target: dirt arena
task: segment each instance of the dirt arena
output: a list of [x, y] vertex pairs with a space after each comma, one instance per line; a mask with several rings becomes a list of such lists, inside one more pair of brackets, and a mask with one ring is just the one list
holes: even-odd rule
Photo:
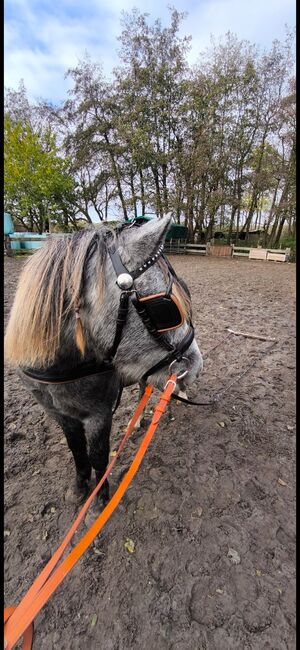
[[[278, 346], [260, 359], [270, 343], [239, 337], [229, 339], [207, 358], [201, 379], [190, 390], [189, 397], [199, 400], [223, 389], [258, 357], [257, 364], [231, 388], [220, 402], [207, 408], [174, 404], [172, 421], [165, 415], [134, 482], [94, 545], [86, 553], [37, 617], [34, 644], [35, 650], [261, 650], [293, 650], [295, 646], [295, 264], [180, 256], [170, 258], [175, 269], [187, 282], [191, 290], [197, 341], [203, 354], [226, 335], [226, 327], [278, 338]], [[74, 475], [73, 461], [62, 432], [26, 393], [12, 368], [5, 368], [5, 605], [18, 602], [57, 547], [78, 511], [70, 490]], [[110, 449], [114, 450], [137, 402], [137, 388], [124, 390], [122, 402], [115, 416]], [[5, 258], [5, 309], [7, 317], [24, 259]], [[141, 431], [133, 436], [110, 478], [111, 494], [117, 486], [136, 449]], [[134, 553], [129, 553], [125, 546], [127, 538], [134, 542]]]

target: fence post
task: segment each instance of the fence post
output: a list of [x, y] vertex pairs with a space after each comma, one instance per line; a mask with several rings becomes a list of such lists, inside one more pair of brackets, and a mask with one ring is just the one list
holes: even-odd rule
[[10, 236], [8, 235], [4, 235], [4, 251], [7, 256], [13, 256], [13, 250], [11, 244]]

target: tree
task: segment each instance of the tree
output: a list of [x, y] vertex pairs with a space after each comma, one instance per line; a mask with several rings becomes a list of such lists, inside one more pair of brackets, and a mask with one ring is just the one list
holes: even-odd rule
[[[18, 91], [6, 91], [6, 110], [13, 126], [24, 125], [22, 139], [35, 137], [34, 144], [61, 161], [57, 168], [69, 177], [68, 188], [52, 190], [51, 201], [63, 228], [76, 227], [83, 221], [91, 223], [95, 213], [101, 222], [117, 211], [125, 221], [141, 212], [154, 212], [158, 217], [170, 211], [178, 223], [185, 222], [191, 239], [209, 240], [217, 229], [225, 230], [228, 243], [238, 239], [241, 231], [247, 238], [253, 224], [264, 229], [264, 245], [277, 245], [287, 225], [289, 235], [295, 233], [295, 110], [293, 75], [293, 34], [288, 34], [285, 43], [274, 42], [269, 51], [261, 52], [259, 48], [229, 32], [217, 42], [212, 39], [210, 47], [200, 56], [197, 66], [190, 68], [186, 60], [191, 38], [179, 34], [185, 14], [170, 9], [170, 21], [166, 26], [135, 9], [122, 15], [120, 41], [120, 64], [113, 72], [111, 80], [105, 78], [101, 65], [87, 56], [68, 72], [72, 82], [69, 98], [60, 109], [42, 101], [33, 106], [28, 102], [23, 84]], [[24, 211], [36, 202], [45, 207], [47, 195], [44, 187], [38, 199], [32, 195]], [[19, 178], [16, 188], [23, 197], [25, 189]], [[32, 174], [22, 168], [23, 160], [20, 155], [20, 168], [32, 180]], [[6, 176], [10, 196], [12, 189]]]
[[59, 157], [54, 136], [47, 132], [42, 136], [35, 133], [29, 123], [13, 122], [10, 117], [6, 114], [4, 128], [4, 201], [5, 209], [12, 214], [13, 219], [19, 222], [31, 231], [35, 229], [40, 233], [45, 229], [49, 229], [49, 218], [60, 221], [62, 214], [61, 205], [67, 195], [74, 192], [74, 181], [68, 170], [68, 161]]

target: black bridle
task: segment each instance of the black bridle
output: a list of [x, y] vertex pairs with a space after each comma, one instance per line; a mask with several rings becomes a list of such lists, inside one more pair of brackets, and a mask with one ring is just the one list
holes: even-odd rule
[[[183, 325], [183, 318], [177, 303], [172, 295], [173, 276], [177, 277], [171, 265], [163, 254], [163, 244], [161, 244], [143, 264], [132, 272], [129, 272], [123, 263], [114, 242], [108, 246], [108, 252], [117, 278], [116, 282], [121, 290], [115, 337], [109, 355], [110, 361], [114, 359], [121, 340], [129, 309], [130, 300], [151, 336], [163, 347], [168, 351], [167, 355], [145, 372], [141, 379], [145, 380], [152, 374], [176, 361], [182, 361], [184, 352], [189, 348], [194, 338], [194, 329], [191, 322], [188, 323], [189, 327], [187, 333], [182, 340], [175, 347], [167, 338], [165, 333]], [[140, 296], [134, 285], [136, 279], [157, 262], [159, 258], [163, 258], [167, 266], [170, 280], [166, 292], [157, 294], [153, 296]], [[165, 327], [159, 327], [163, 323]]]
[[[121, 291], [120, 296], [114, 341], [103, 362], [99, 363], [95, 361], [82, 361], [74, 368], [63, 371], [52, 368], [41, 370], [22, 368], [23, 373], [31, 378], [44, 383], [66, 383], [82, 378], [115, 370], [114, 361], [121, 341], [129, 310], [129, 305], [133, 305], [151, 336], [168, 352], [163, 358], [144, 373], [142, 379], [146, 380], [148, 376], [167, 366], [187, 360], [184, 356], [184, 352], [189, 348], [194, 338], [194, 329], [192, 323], [188, 321], [188, 330], [182, 340], [174, 346], [167, 338], [166, 333], [182, 325], [184, 319], [179, 306], [172, 293], [172, 287], [174, 277], [180, 283], [173, 268], [163, 253], [163, 243], [158, 247], [146, 261], [133, 271], [129, 272], [123, 263], [117, 250], [115, 242], [109, 242], [112, 233], [106, 233], [107, 249], [115, 272], [117, 277], [116, 282]], [[159, 258], [163, 258], [168, 268], [169, 284], [165, 292], [151, 296], [141, 296], [134, 285], [136, 279], [157, 262]], [[179, 378], [186, 374], [187, 368], [177, 373]]]

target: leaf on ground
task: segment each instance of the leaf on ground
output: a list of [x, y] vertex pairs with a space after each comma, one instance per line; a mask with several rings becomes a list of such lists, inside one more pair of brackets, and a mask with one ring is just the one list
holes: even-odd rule
[[95, 554], [97, 555], [101, 555], [104, 556], [105, 554], [105, 553], [97, 548], [95, 548], [93, 549]]
[[196, 518], [200, 518], [202, 516], [203, 510], [201, 507], [199, 507], [191, 513], [191, 517], [192, 519]]
[[222, 421], [217, 423], [220, 427], [224, 428], [226, 425], [224, 424], [226, 423]]
[[110, 455], [113, 457], [115, 457], [117, 453], [117, 452], [118, 451], [114, 450], [110, 452], [112, 453]]
[[5, 531], [4, 529], [4, 536], [6, 537], [10, 536], [10, 530], [6, 529]]
[[94, 627], [96, 625], [97, 621], [97, 614], [93, 614], [91, 621], [91, 626]]
[[216, 593], [221, 594], [225, 593], [224, 592], [223, 589], [217, 588], [216, 591]]
[[127, 538], [125, 542], [124, 546], [128, 552], [133, 553], [135, 550], [135, 545], [132, 539]]
[[262, 574], [262, 573], [260, 569], [256, 569], [256, 574], [259, 578]]
[[280, 478], [278, 478], [278, 484], [282, 486], [286, 486], [288, 485], [285, 481]]
[[237, 551], [235, 549], [229, 548], [228, 553], [227, 555], [233, 564], [239, 564], [241, 560], [239, 555]]
[[290, 425], [287, 425], [287, 430], [289, 431], [293, 431], [294, 429], [294, 427]]

